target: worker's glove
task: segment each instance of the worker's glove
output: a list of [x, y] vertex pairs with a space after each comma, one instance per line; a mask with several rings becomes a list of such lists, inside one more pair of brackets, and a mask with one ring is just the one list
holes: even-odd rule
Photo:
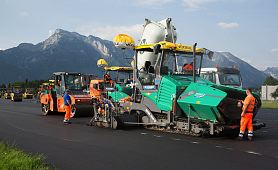
[[242, 102], [240, 101], [237, 102], [237, 107], [241, 107], [240, 108], [242, 107]]

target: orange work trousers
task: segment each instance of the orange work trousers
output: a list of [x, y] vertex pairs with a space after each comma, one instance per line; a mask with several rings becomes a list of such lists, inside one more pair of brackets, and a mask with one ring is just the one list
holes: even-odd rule
[[247, 114], [243, 114], [245, 115], [241, 117], [240, 126], [240, 133], [244, 134], [246, 129], [247, 126], [247, 128], [249, 133], [252, 132], [253, 132], [253, 126], [252, 122], [253, 114], [251, 113], [245, 113]]
[[66, 106], [64, 106], [66, 113], [64, 118], [68, 120], [70, 119], [71, 107], [71, 106], [64, 105]]

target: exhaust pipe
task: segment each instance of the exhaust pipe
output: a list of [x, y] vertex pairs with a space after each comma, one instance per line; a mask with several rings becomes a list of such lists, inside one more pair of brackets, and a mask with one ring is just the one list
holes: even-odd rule
[[196, 42], [193, 46], [193, 82], [196, 82], [196, 48], [197, 44]]

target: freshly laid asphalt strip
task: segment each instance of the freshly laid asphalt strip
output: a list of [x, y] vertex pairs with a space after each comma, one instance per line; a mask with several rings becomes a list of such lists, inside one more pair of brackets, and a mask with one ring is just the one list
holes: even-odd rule
[[172, 169], [233, 169], [277, 169], [278, 165], [278, 110], [260, 110], [259, 114], [256, 118], [263, 122], [267, 123], [267, 127], [255, 132], [255, 139], [253, 142], [245, 141], [237, 141], [236, 139], [227, 137], [215, 137], [207, 138], [186, 136], [182, 135], [165, 133], [141, 129], [115, 130], [86, 126], [86, 124], [90, 119], [90, 117], [84, 117], [72, 119], [73, 124], [67, 125], [62, 124], [63, 115], [56, 115], [42, 116], [39, 104], [26, 99], [22, 102], [12, 102], [8, 100], [0, 99], [0, 140], [13, 144], [27, 152], [32, 153], [40, 153], [45, 155], [47, 163], [55, 168], [68, 170], [73, 169], [77, 170], [98, 169]]

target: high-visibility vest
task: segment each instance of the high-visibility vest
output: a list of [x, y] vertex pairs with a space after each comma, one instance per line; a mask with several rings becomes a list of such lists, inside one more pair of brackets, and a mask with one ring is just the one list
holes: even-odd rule
[[193, 66], [190, 64], [185, 64], [187, 65], [183, 66], [183, 70], [186, 71], [192, 71], [193, 70]]
[[111, 78], [109, 74], [105, 74], [104, 77], [105, 81], [107, 81], [111, 80]]
[[248, 105], [246, 111], [246, 113], [253, 113], [254, 108], [255, 106], [256, 100], [254, 96], [252, 95], [250, 95], [246, 97], [243, 103], [243, 107], [242, 110], [244, 110], [246, 106], [247, 105]]

